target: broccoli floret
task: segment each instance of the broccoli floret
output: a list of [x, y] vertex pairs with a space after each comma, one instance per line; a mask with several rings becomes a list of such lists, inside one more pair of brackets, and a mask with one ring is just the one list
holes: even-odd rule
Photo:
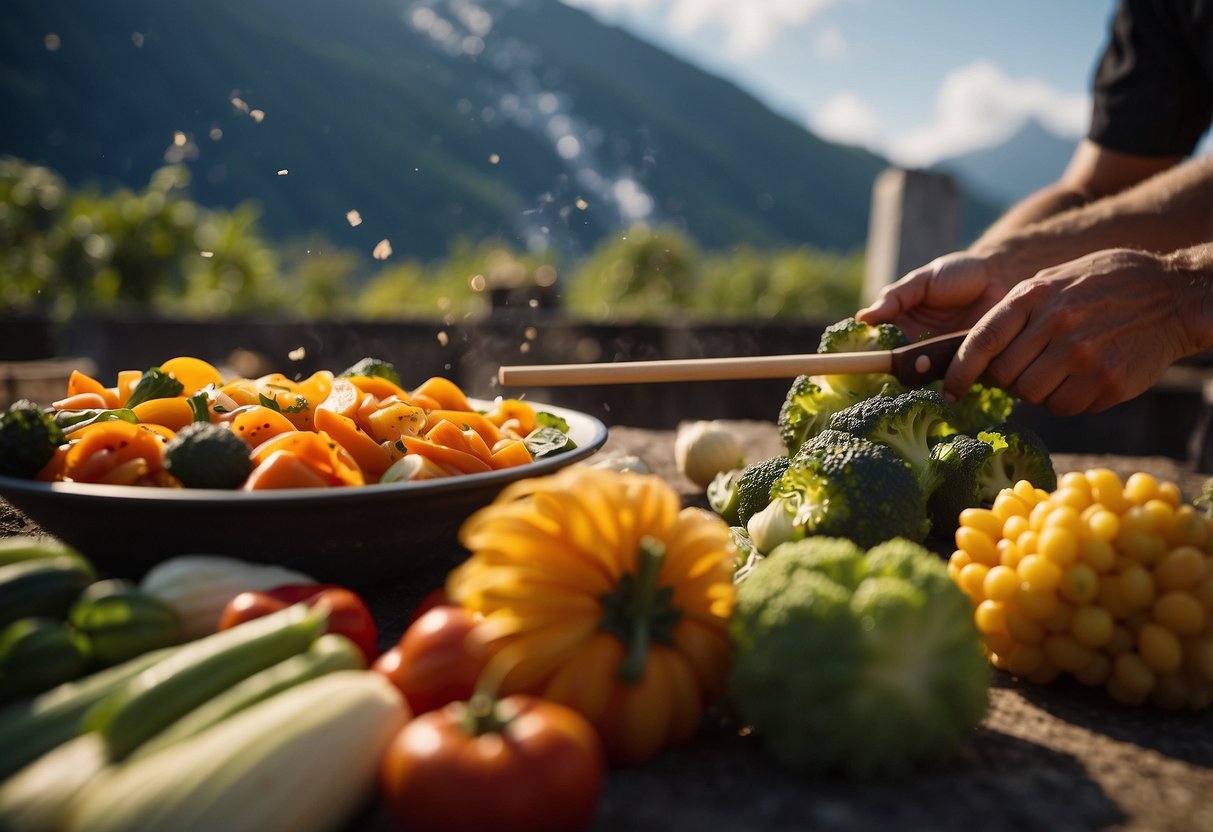
[[890, 397], [880, 396], [866, 399], [833, 415], [828, 424], [828, 428], [849, 433], [890, 447], [908, 462], [917, 477], [924, 498], [929, 496], [938, 484], [929, 461], [932, 437], [936, 430], [947, 423], [952, 412], [940, 392], [928, 389], [915, 389]]
[[789, 455], [794, 455], [804, 443], [826, 428], [829, 420], [833, 414], [850, 406], [863, 398], [837, 389], [829, 384], [826, 376], [815, 376], [801, 375], [794, 380], [787, 393], [778, 415], [777, 423], [781, 437]]
[[174, 398], [182, 393], [184, 385], [172, 375], [164, 372], [158, 367], [152, 367], [144, 373], [142, 377], [132, 390], [124, 405], [125, 409], [132, 409], [139, 404], [150, 400], [162, 398]]
[[852, 316], [830, 325], [823, 332], [817, 352], [822, 353], [857, 352], [879, 350], [890, 350], [909, 344], [908, 337], [895, 325], [887, 323], [871, 325], [858, 321]]
[[164, 468], [187, 488], [236, 489], [243, 483], [254, 468], [249, 446], [226, 426], [205, 422], [193, 422], [180, 429], [164, 448]]
[[766, 507], [771, 501], [771, 489], [791, 464], [791, 458], [784, 456], [777, 456], [769, 459], [753, 463], [742, 468], [736, 480], [737, 500], [737, 525], [746, 526], [753, 515]]
[[16, 400], [5, 412], [0, 413], [0, 475], [26, 479], [34, 478], [53, 457], [58, 446], [65, 441], [63, 432], [50, 415], [28, 399]]
[[706, 488], [706, 497], [710, 507], [727, 522], [731, 525], [739, 525], [738, 517], [739, 497], [737, 484], [743, 469], [738, 468], [720, 472], [716, 475]]
[[838, 771], [859, 778], [907, 774], [916, 763], [953, 754], [970, 736], [986, 712], [990, 675], [967, 597], [949, 580], [944, 563], [920, 545], [898, 538], [866, 551], [848, 540], [812, 537], [780, 546], [754, 566], [739, 586], [729, 630], [733, 653], [728, 689], [738, 711], [777, 760], [811, 776]]
[[386, 361], [370, 357], [364, 357], [341, 373], [342, 377], [359, 376], [381, 377], [398, 386], [402, 386], [402, 380], [394, 365]]
[[792, 524], [806, 535], [822, 535], [848, 538], [865, 547], [895, 537], [923, 540], [928, 528], [925, 500], [914, 473], [905, 461], [886, 445], [861, 440], [847, 443], [829, 444], [797, 458], [771, 489], [772, 512], [777, 501], [792, 513]]
[[938, 485], [928, 498], [927, 509], [931, 524], [931, 533], [936, 536], [951, 536], [955, 531], [960, 513], [965, 509], [983, 505], [979, 476], [985, 463], [993, 456], [995, 450], [989, 443], [965, 434], [956, 434], [931, 447], [930, 464], [934, 468]]
[[[952, 413], [946, 426], [940, 431], [941, 435], [962, 434], [976, 436], [979, 432], [997, 427], [1003, 424], [1010, 418], [1017, 400], [1002, 388], [974, 383], [963, 397], [951, 404]], [[942, 389], [942, 381], [932, 386], [936, 389]]]
[[1000, 428], [979, 433], [977, 438], [992, 445], [993, 453], [982, 467], [979, 476], [979, 486], [983, 505], [989, 506], [1003, 489], [1012, 487], [1021, 480], [1026, 480], [1035, 487], [1051, 492], [1057, 488], [1057, 477], [1050, 454], [1042, 439], [1035, 432], [1023, 425], [1005, 425]]

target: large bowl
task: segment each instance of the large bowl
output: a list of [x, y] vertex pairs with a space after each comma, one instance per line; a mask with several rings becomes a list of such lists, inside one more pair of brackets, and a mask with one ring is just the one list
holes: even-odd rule
[[[608, 438], [604, 423], [584, 413], [545, 404], [531, 403], [536, 408], [564, 417], [577, 449], [518, 467], [434, 480], [349, 487], [243, 492], [203, 489], [172, 489], [68, 483], [47, 483], [0, 477], [0, 494], [47, 532], [79, 549], [103, 571], [114, 576], [136, 578], [167, 556], [190, 553], [222, 554], [297, 568], [320, 580], [340, 583], [358, 589], [383, 589], [386, 585], [405, 581], [430, 585], [466, 556], [455, 538], [459, 525], [474, 510], [488, 504], [506, 484], [525, 478], [547, 474], [591, 456]], [[474, 407], [487, 409], [491, 403], [472, 401]]]

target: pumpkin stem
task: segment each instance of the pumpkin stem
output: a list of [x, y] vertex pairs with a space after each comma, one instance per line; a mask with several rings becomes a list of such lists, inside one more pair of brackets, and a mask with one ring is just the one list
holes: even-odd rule
[[614, 591], [602, 596], [605, 612], [601, 627], [619, 637], [625, 644], [627, 652], [617, 671], [618, 678], [627, 683], [636, 683], [643, 677], [650, 647], [654, 640], [668, 642], [672, 641], [672, 630], [682, 611], [671, 605], [673, 591], [671, 587], [659, 587], [658, 580], [666, 554], [666, 547], [660, 540], [646, 536], [639, 543], [637, 572], [623, 575]]

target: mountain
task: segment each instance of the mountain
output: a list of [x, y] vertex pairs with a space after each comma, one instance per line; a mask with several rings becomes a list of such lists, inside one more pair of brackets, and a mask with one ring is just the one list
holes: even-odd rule
[[1064, 169], [1074, 151], [1076, 141], [1060, 138], [1033, 119], [1029, 119], [1017, 132], [1001, 144], [947, 159], [936, 164], [931, 169], [952, 174], [970, 190], [984, 195], [993, 201], [1009, 204], [1056, 180]]
[[[249, 198], [263, 205], [262, 227], [278, 238], [318, 233], [334, 243], [368, 251], [384, 237], [398, 254], [442, 255], [453, 238], [498, 235], [519, 242], [545, 237], [560, 247], [581, 251], [638, 217], [682, 227], [704, 246], [810, 244], [833, 249], [859, 248], [865, 241], [870, 185], [886, 162], [869, 152], [827, 143], [771, 111], [737, 88], [556, 0], [490, 0], [484, 3], [400, 0], [219, 0], [181, 4], [136, 0], [95, 3], [46, 3], [22, 0], [7, 4], [0, 45], [0, 152], [52, 166], [74, 184], [141, 187], [164, 161], [182, 159], [193, 171], [192, 194], [201, 204], [230, 207]], [[352, 209], [364, 220], [355, 228], [346, 218]]]

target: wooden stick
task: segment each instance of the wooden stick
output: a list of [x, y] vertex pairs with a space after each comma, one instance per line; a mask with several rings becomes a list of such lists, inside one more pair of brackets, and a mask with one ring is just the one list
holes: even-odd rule
[[811, 374], [890, 372], [892, 359], [889, 352], [874, 351], [868, 352], [690, 359], [615, 362], [611, 363], [511, 366], [500, 366], [497, 380], [504, 386], [576, 386], [580, 385], [786, 378]]

